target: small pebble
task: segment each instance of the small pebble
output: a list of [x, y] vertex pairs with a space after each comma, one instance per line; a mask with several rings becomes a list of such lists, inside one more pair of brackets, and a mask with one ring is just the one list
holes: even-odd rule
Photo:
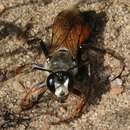
[[5, 10], [5, 6], [2, 4], [0, 4], [0, 13], [1, 13]]
[[118, 78], [111, 83], [110, 92], [111, 95], [118, 95], [122, 93], [123, 91], [122, 80]]

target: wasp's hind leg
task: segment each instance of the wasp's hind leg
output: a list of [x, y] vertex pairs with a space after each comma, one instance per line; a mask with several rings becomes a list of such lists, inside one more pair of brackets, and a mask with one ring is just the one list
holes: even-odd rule
[[101, 48], [103, 49], [91, 46], [89, 46], [89, 50], [90, 49], [103, 54], [108, 54], [120, 61], [121, 69], [118, 75], [114, 77], [111, 79], [110, 80], [112, 81], [118, 78], [121, 78], [121, 76], [125, 68], [125, 64], [124, 60], [125, 60], [121, 55], [113, 50], [108, 48], [105, 49]]
[[[90, 50], [92, 50], [97, 51], [95, 52], [102, 54], [100, 53], [104, 54], [108, 54], [115, 58], [116, 59], [120, 61], [121, 69], [118, 75], [114, 77], [111, 79], [110, 80], [112, 81], [118, 78], [120, 78], [125, 68], [125, 64], [124, 60], [126, 60], [117, 52], [116, 52], [113, 50], [109, 48], [103, 49], [105, 48], [98, 48], [93, 46], [89, 44], [82, 44], [80, 47], [80, 52], [85, 51], [86, 51], [87, 48], [88, 50], [87, 52], [88, 54], [87, 55], [89, 56], [89, 53], [88, 53], [89, 51]], [[82, 63], [84, 64], [87, 60], [91, 60], [88, 58], [92, 58], [90, 57], [85, 58], [85, 60], [82, 60], [83, 59], [80, 55], [81, 58], [80, 58]]]
[[[87, 95], [89, 94], [87, 94], [86, 94], [78, 89], [74, 89], [73, 91], [73, 95], [74, 94], [81, 97], [81, 100], [79, 104], [78, 103], [75, 110], [71, 115], [72, 120], [73, 119], [80, 116], [83, 109], [86, 104], [88, 99], [88, 96]], [[86, 97], [86, 96], [87, 96], [87, 97]]]

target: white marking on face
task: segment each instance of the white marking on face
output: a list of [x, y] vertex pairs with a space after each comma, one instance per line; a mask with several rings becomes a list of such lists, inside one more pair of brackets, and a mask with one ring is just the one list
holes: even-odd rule
[[55, 95], [58, 97], [62, 97], [61, 93], [64, 93], [64, 96], [67, 96], [69, 93], [68, 87], [69, 79], [67, 79], [63, 84], [55, 83]]

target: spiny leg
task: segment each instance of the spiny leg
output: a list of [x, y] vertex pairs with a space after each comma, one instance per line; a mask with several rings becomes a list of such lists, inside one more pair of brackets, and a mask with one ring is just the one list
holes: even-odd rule
[[[29, 48], [22, 48], [24, 47], [20, 45], [20, 48], [17, 49], [12, 52], [10, 52], [6, 53], [6, 56], [14, 55], [16, 54], [23, 53], [27, 52], [26, 53], [31, 50], [35, 49], [39, 50], [39, 47], [40, 45], [46, 57], [48, 53], [48, 48], [45, 42], [44, 42], [39, 38], [36, 36], [29, 36], [29, 33], [32, 28], [32, 26], [33, 26], [31, 22], [32, 22], [31, 18], [28, 24], [27, 22], [27, 25], [23, 28], [25, 29], [21, 29], [16, 26], [15, 29], [16, 27], [18, 31], [19, 29], [19, 34], [17, 35], [18, 39], [21, 38], [25, 40], [25, 44], [26, 43], [31, 46], [27, 47]], [[2, 82], [14, 77], [21, 73], [25, 73], [23, 72], [27, 73], [33, 71], [31, 70], [32, 71], [28, 70], [30, 71], [27, 70], [28, 66], [32, 65], [30, 64], [26, 64], [28, 65], [22, 65], [18, 67], [16, 67], [10, 70], [3, 69], [0, 71], [5, 73], [1, 73], [0, 77], [1, 76], [4, 77], [0, 79], [0, 83], [2, 80]], [[11, 24], [12, 26], [12, 23], [2, 23], [8, 26]], [[39, 51], [37, 51], [38, 53], [36, 57], [35, 58], [37, 58], [37, 56], [38, 56], [42, 53]], [[3, 57], [3, 54], [0, 54], [0, 57]], [[26, 68], [26, 72], [25, 70]]]
[[112, 56], [118, 60], [120, 61], [121, 66], [121, 70], [117, 76], [116, 76], [112, 79], [110, 80], [112, 81], [116, 79], [121, 77], [122, 73], [123, 72], [125, 68], [125, 64], [124, 60], [125, 60], [120, 54], [109, 48], [104, 49], [102, 48], [98, 48], [90, 45], [84, 44], [81, 46], [81, 48], [86, 47], [86, 49], [90, 49], [98, 52], [104, 54], [108, 54]]
[[78, 118], [82, 115], [82, 111], [87, 102], [89, 96], [88, 92], [90, 91], [88, 89], [87, 93], [87, 97], [86, 94], [78, 89], [74, 88], [72, 91], [73, 94], [81, 97], [81, 101], [80, 102], [76, 107], [74, 111], [75, 112], [72, 112], [70, 116], [68, 118], [64, 119], [60, 117], [56, 116], [58, 119], [59, 117], [59, 121], [55, 122], [52, 122], [49, 124], [54, 125], [55, 125], [63, 123], [69, 123], [69, 122], [74, 120]]
[[[41, 82], [31, 88], [29, 91], [26, 91], [26, 90], [25, 86], [22, 85], [24, 88], [26, 92], [25, 96], [21, 99], [19, 112], [23, 112], [22, 111], [30, 109], [34, 106], [39, 103], [39, 101], [43, 94], [47, 91], [46, 82]], [[49, 115], [60, 119], [61, 120], [63, 119], [59, 117], [58, 118], [57, 114], [56, 114], [53, 112], [48, 110], [47, 109], [45, 113], [44, 111], [44, 115]]]
[[[34, 71], [34, 69], [30, 69], [31, 67], [31, 63], [26, 63], [28, 64], [18, 65], [20, 66], [15, 65], [17, 66], [13, 65], [6, 68], [1, 69], [0, 72], [3, 72], [1, 73], [0, 74], [0, 76], [4, 77], [0, 79], [0, 82], [3, 82], [11, 78], [13, 78], [18, 75], [22, 73], [25, 73], [26, 74]], [[23, 53], [26, 51], [24, 50], [20, 51], [22, 50], [19, 51], [20, 47], [18, 50], [11, 52], [10, 52], [5, 55], [9, 56], [11, 55], [9, 54], [14, 55], [20, 52]], [[27, 48], [26, 53], [28, 49], [29, 50], [33, 49], [33, 48], [32, 46], [31, 48]], [[38, 47], [37, 46], [34, 48], [38, 50]], [[3, 54], [0, 55], [1, 57], [2, 55]]]
[[116, 76], [112, 79], [110, 80], [112, 81], [116, 79], [121, 77], [122, 73], [123, 72], [125, 68], [125, 64], [124, 59], [120, 54], [116, 52], [111, 49], [107, 48], [106, 49], [102, 49], [94, 47], [91, 46], [90, 49], [92, 49], [98, 52], [100, 52], [106, 54], [106, 53], [112, 56], [120, 61], [121, 66], [121, 70], [117, 76]]
[[69, 122], [74, 120], [80, 117], [82, 114], [81, 115], [82, 110], [86, 103], [86, 99], [81, 99], [83, 100], [79, 103], [81, 104], [78, 104], [78, 106], [75, 111], [71, 114], [71, 116], [65, 119], [62, 118], [56, 115], [54, 116], [60, 119], [59, 121], [55, 122], [50, 122], [51, 125], [55, 125], [63, 123], [69, 123]]
[[[20, 105], [22, 110], [31, 108], [36, 102], [38, 102], [39, 99], [44, 92], [45, 94], [45, 92], [47, 89], [45, 80], [44, 82], [41, 82], [32, 87], [27, 93], [26, 91], [26, 95], [22, 98]], [[39, 69], [43, 68], [43, 65], [41, 64], [37, 64], [33, 63], [32, 65], [31, 63], [31, 67], [34, 69]], [[26, 90], [26, 89], [22, 83], [23, 88]]]
[[31, 108], [37, 103], [38, 103], [38, 101], [41, 97], [46, 91], [47, 90], [46, 83], [45, 82], [41, 82], [37, 84], [30, 89], [21, 100], [20, 106], [21, 108], [21, 110], [25, 110]]
[[[1, 73], [0, 74], [0, 76], [6, 77], [1, 79], [0, 78], [0, 82], [3, 82], [9, 79], [13, 78], [18, 75], [22, 73], [27, 74], [34, 71], [34, 69], [30, 69], [32, 65], [31, 63], [26, 63], [28, 64], [18, 65], [20, 66], [16, 65], [12, 65], [2, 69], [0, 69], [0, 72], [3, 72]], [[9, 53], [11, 52], [7, 53], [7, 56], [10, 56], [10, 54], [13, 55], [14, 54], [15, 56], [15, 53], [17, 54], [18, 51], [19, 54], [19, 50], [20, 48], [17, 50], [16, 49], [16, 53], [15, 51], [13, 54], [13, 52]], [[30, 49], [28, 50], [34, 49], [32, 47], [27, 49]], [[25, 51], [23, 50], [20, 52], [22, 53]], [[35, 48], [38, 49], [38, 47]], [[1, 54], [0, 56], [1, 58]]]
[[0, 71], [4, 73], [2, 73], [0, 73], [2, 77], [2, 74], [3, 74], [4, 78], [0, 80], [0, 82], [3, 82], [15, 77], [15, 76], [19, 76], [18, 75], [23, 73], [26, 74], [30, 73], [31, 72], [36, 71], [34, 69], [30, 69], [31, 65], [32, 64], [24, 64], [26, 65], [22, 65], [18, 67], [13, 67], [10, 69], [1, 69]]

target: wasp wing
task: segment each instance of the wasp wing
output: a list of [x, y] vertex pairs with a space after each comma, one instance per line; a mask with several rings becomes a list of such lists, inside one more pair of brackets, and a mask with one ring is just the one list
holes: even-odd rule
[[54, 23], [52, 29], [52, 39], [51, 44], [50, 53], [52, 53], [58, 49], [61, 48], [65, 48], [69, 50], [70, 54], [74, 57], [76, 57], [77, 51], [77, 50], [81, 44], [89, 37], [91, 30], [89, 26], [87, 25], [82, 16], [80, 12], [81, 11], [75, 10], [65, 10], [58, 14], [59, 15], [55, 18]]

